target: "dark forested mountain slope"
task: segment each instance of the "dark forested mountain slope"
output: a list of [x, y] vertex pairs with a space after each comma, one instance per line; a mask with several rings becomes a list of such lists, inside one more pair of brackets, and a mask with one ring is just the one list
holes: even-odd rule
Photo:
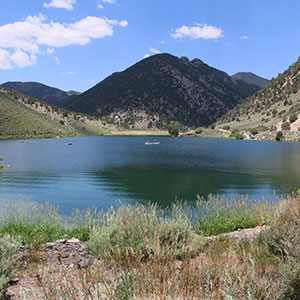
[[167, 54], [158, 54], [145, 59], [139, 62], [122, 72], [116, 72], [89, 90], [66, 102], [65, 108], [72, 110], [98, 116], [106, 119], [107, 123], [112, 123], [124, 128], [165, 128], [171, 120], [176, 120], [187, 126], [193, 127], [211, 124], [250, 95], [257, 91], [258, 87], [240, 80], [234, 80], [226, 73], [211, 67], [198, 59], [190, 61], [184, 57], [180, 58]]
[[16, 91], [26, 95], [37, 99], [45, 102], [49, 104], [61, 107], [66, 101], [76, 96], [81, 93], [72, 91], [68, 92], [63, 91], [59, 89], [55, 88], [36, 82], [7, 82], [1, 85], [3, 86]]

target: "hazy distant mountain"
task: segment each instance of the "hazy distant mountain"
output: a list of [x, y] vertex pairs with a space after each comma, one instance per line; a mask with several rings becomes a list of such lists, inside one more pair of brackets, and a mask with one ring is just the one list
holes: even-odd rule
[[66, 92], [59, 89], [48, 86], [41, 83], [35, 82], [7, 82], [1, 85], [6, 87], [29, 96], [45, 102], [49, 104], [61, 107], [65, 102], [81, 93], [73, 91]]
[[187, 126], [196, 126], [209, 125], [259, 89], [256, 85], [249, 84], [240, 80], [234, 80], [226, 73], [209, 66], [199, 59], [190, 60], [185, 57], [179, 58], [169, 54], [158, 54], [145, 59], [139, 62], [122, 72], [116, 72], [89, 90], [74, 98], [67, 101], [65, 107], [71, 110], [82, 112], [105, 118], [108, 123], [116, 124], [124, 128], [165, 128], [171, 120], [176, 120]]
[[283, 73], [279, 74], [277, 78], [271, 80], [269, 84], [230, 111], [217, 122], [218, 127], [228, 128], [233, 129], [237, 128], [245, 131], [253, 129], [253, 132], [261, 133], [260, 138], [275, 138], [276, 131], [283, 130], [286, 139], [299, 139], [300, 121], [300, 56], [299, 59], [293, 64]]
[[257, 86], [260, 88], [261, 88], [269, 84], [270, 81], [255, 74], [248, 72], [240, 72], [230, 76], [234, 79], [237, 80], [241, 80], [249, 84], [252, 84]]

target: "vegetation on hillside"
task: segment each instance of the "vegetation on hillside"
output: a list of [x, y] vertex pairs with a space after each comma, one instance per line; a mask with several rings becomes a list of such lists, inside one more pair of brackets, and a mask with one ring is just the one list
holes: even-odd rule
[[277, 78], [273, 78], [268, 85], [248, 98], [243, 102], [235, 107], [220, 119], [216, 124], [218, 129], [227, 126], [231, 128], [250, 133], [254, 128], [257, 131], [256, 138], [262, 138], [275, 139], [276, 132], [280, 130], [284, 130], [284, 138], [287, 140], [291, 139], [298, 140], [298, 132], [300, 129], [300, 121], [299, 117], [300, 111], [300, 58], [283, 73], [279, 74]]
[[235, 81], [226, 73], [209, 66], [198, 59], [190, 61], [186, 58], [180, 58], [167, 54], [158, 54], [145, 59], [122, 72], [118, 72], [111, 75], [91, 89], [68, 101], [65, 107], [72, 110], [86, 113], [100, 117], [107, 123], [116, 125], [121, 129], [167, 129], [169, 122], [175, 120], [188, 127], [196, 127], [210, 124], [248, 96], [258, 90], [258, 86], [250, 85], [242, 81]]
[[73, 98], [80, 93], [72, 91], [73, 92], [66, 92], [40, 83], [34, 82], [5, 82], [2, 86], [23, 94], [30, 97], [37, 99], [46, 103], [60, 107], [67, 101]]
[[100, 125], [94, 125], [93, 118], [82, 114], [78, 114], [55, 107], [48, 104], [26, 96], [5, 88], [0, 88], [0, 139], [37, 138], [47, 137], [66, 136], [91, 135], [102, 135], [104, 132]]

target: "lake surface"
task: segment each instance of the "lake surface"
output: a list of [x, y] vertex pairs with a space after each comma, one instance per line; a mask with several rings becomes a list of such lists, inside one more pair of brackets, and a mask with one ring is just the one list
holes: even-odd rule
[[[170, 205], [175, 199], [186, 200], [193, 204], [197, 194], [206, 197], [209, 193], [222, 195], [247, 194], [254, 197], [271, 197], [276, 193], [289, 193], [300, 188], [300, 143], [293, 143], [258, 141], [240, 141], [223, 139], [203, 138], [140, 137], [84, 137], [82, 138], [27, 140], [23, 143], [19, 141], [0, 141], [0, 157], [4, 158], [4, 164], [11, 164], [10, 169], [6, 169], [0, 176], [0, 199], [49, 202], [59, 206], [61, 213], [68, 213], [74, 208], [86, 208], [95, 205], [100, 208], [106, 208], [119, 200], [125, 203], [136, 201], [143, 202], [154, 201], [163, 206]], [[160, 142], [160, 145], [144, 145], [147, 140]], [[72, 146], [65, 146], [66, 141], [72, 141]]]

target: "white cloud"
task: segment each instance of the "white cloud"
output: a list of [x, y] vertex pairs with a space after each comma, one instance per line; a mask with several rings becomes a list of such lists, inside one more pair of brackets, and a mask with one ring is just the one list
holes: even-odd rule
[[105, 3], [113, 4], [116, 3], [116, 0], [101, 0]]
[[55, 58], [56, 64], [60, 64], [61, 63], [59, 58], [57, 56], [53, 57]]
[[157, 54], [161, 53], [158, 49], [150, 47], [149, 50], [151, 53]]
[[120, 23], [119, 21], [119, 25], [122, 27], [126, 27], [128, 25], [128, 21], [124, 20], [123, 19]]
[[11, 56], [11, 61], [15, 64], [20, 68], [22, 68], [33, 65], [36, 63], [36, 57], [34, 54], [30, 55], [30, 57], [24, 52], [20, 50], [16, 50]]
[[103, 9], [105, 7], [99, 3], [97, 5], [98, 10], [99, 9]]
[[93, 79], [88, 79], [89, 84], [90, 83], [94, 83], [96, 81]]
[[47, 50], [47, 54], [49, 54], [49, 55], [54, 53], [54, 49], [52, 48], [48, 48]]
[[189, 27], [184, 25], [181, 27], [175, 30], [175, 33], [171, 34], [171, 37], [175, 39], [188, 37], [192, 39], [200, 39], [198, 38], [207, 39], [216, 39], [222, 37], [223, 37], [222, 30], [223, 29], [219, 28], [210, 25], [204, 24], [195, 24], [197, 25], [193, 27]]
[[250, 38], [246, 35], [244, 35], [239, 38], [242, 40], [246, 40]]
[[146, 53], [143, 57], [143, 59], [147, 58], [151, 56], [149, 53]]
[[52, 0], [49, 4], [45, 3], [44, 2], [44, 7], [48, 8], [53, 7], [58, 8], [62, 8], [68, 10], [73, 10], [73, 5], [76, 4], [76, 0]]
[[5, 50], [0, 48], [0, 69], [11, 69], [12, 67], [10, 58], [10, 54], [9, 52]]
[[[19, 67], [25, 65], [29, 66], [35, 63], [37, 59], [32, 59], [31, 55], [41, 54], [46, 53], [51, 54], [54, 52], [54, 48], [63, 47], [71, 45], [85, 45], [91, 42], [92, 39], [97, 39], [112, 36], [114, 32], [114, 26], [118, 25], [123, 27], [127, 26], [128, 22], [124, 20], [120, 22], [115, 20], [110, 20], [104, 17], [102, 18], [89, 16], [77, 22], [68, 24], [67, 23], [47, 22], [47, 18], [41, 14], [37, 16], [28, 16], [25, 20], [0, 26], [0, 50], [2, 47], [0, 69], [11, 68], [11, 63], [9, 59], [17, 50], [22, 51], [17, 54], [18, 59], [13, 60], [12, 62]], [[27, 55], [29, 59], [25, 60], [25, 55], [21, 55], [26, 62], [20, 63], [19, 57], [21, 52]]]
[[166, 44], [166, 42], [167, 41], [164, 40], [160, 41], [160, 44]]

